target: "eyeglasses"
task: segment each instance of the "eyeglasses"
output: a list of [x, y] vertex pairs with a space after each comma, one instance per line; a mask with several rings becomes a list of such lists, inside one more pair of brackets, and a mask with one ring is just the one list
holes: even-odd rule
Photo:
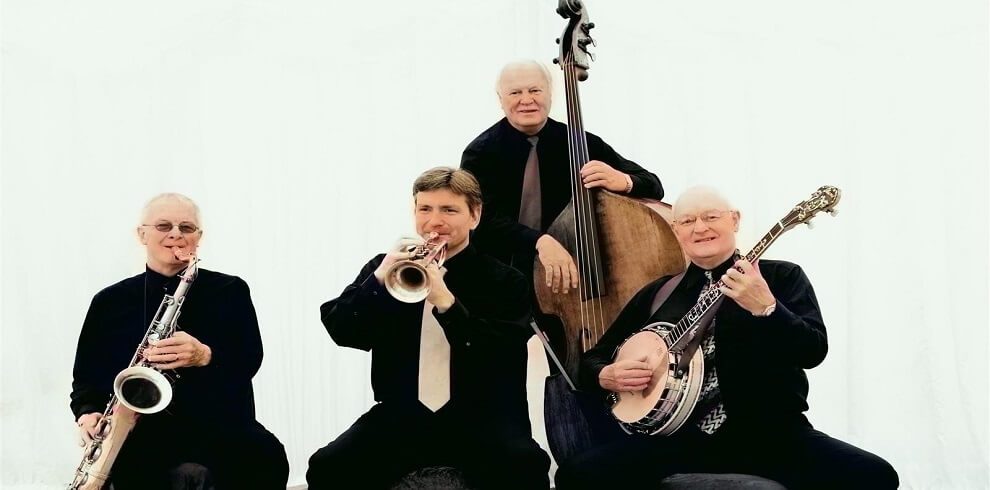
[[695, 225], [699, 218], [706, 223], [712, 223], [722, 218], [723, 216], [733, 212], [730, 210], [709, 210], [702, 213], [698, 216], [690, 215], [686, 215], [675, 219], [673, 223], [678, 226], [686, 227]]
[[184, 222], [178, 224], [174, 224], [170, 222], [161, 222], [154, 224], [143, 224], [140, 226], [147, 226], [154, 227], [158, 232], [168, 233], [177, 226], [181, 234], [191, 234], [201, 230], [198, 226], [192, 223]]

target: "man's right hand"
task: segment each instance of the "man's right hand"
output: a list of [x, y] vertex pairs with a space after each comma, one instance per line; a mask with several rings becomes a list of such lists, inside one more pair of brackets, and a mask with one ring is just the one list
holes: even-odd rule
[[80, 441], [79, 446], [85, 446], [90, 443], [95, 435], [97, 425], [103, 414], [99, 412], [92, 412], [80, 416], [77, 420], [77, 424], [79, 428]]
[[382, 262], [373, 273], [380, 284], [384, 284], [385, 279], [385, 275], [389, 268], [398, 261], [408, 259], [412, 257], [413, 253], [410, 248], [423, 244], [424, 241], [420, 238], [405, 237], [400, 239], [390, 252], [387, 253]]
[[553, 237], [545, 234], [539, 238], [536, 244], [539, 259], [544, 268], [546, 284], [555, 293], [562, 291], [566, 295], [570, 289], [576, 289], [578, 285], [578, 273], [573, 259], [567, 250]]
[[625, 360], [616, 362], [605, 367], [599, 374], [599, 383], [602, 388], [614, 392], [630, 392], [641, 391], [646, 389], [652, 377], [653, 371], [646, 360]]

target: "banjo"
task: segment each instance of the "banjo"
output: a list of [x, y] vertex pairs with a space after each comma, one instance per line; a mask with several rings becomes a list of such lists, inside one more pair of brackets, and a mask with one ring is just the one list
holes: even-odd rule
[[[699, 398], [704, 378], [704, 356], [694, 340], [704, 332], [702, 319], [724, 297], [720, 289], [723, 283], [720, 279], [676, 324], [657, 322], [647, 325], [624, 341], [618, 348], [614, 357], [616, 362], [629, 359], [659, 358], [650, 382], [643, 391], [613, 393], [612, 414], [625, 432], [653, 435], [671, 435], [686, 422]], [[758, 259], [779, 236], [801, 223], [808, 223], [819, 211], [826, 211], [833, 215], [841, 194], [839, 188], [823, 185], [807, 200], [799, 203], [766, 233], [744, 258], [750, 262]]]

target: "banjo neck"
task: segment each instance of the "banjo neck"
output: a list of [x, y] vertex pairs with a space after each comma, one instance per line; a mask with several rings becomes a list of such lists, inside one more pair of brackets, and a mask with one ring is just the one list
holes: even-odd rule
[[[822, 186], [812, 194], [810, 198], [797, 204], [790, 212], [777, 222], [747, 254], [744, 259], [750, 263], [761, 257], [764, 253], [782, 234], [800, 224], [810, 224], [811, 219], [820, 211], [826, 211], [834, 215], [835, 207], [841, 195], [838, 188], [831, 186]], [[720, 278], [675, 325], [670, 332], [670, 337], [673, 341], [670, 350], [674, 352], [682, 352], [700, 332], [700, 321], [704, 316], [724, 295], [720, 289], [725, 284]]]

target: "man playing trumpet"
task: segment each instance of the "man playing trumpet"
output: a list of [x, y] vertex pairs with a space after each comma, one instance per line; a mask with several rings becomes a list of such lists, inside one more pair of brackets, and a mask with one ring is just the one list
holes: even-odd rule
[[[532, 333], [527, 324], [529, 312], [529, 286], [520, 273], [494, 259], [478, 253], [469, 243], [469, 234], [478, 224], [482, 206], [480, 187], [470, 172], [440, 166], [423, 173], [413, 184], [414, 212], [417, 234], [430, 238], [425, 253], [410, 252], [406, 246], [371, 259], [340, 296], [321, 305], [322, 322], [336, 344], [372, 352], [372, 385], [377, 404], [331, 443], [310, 457], [307, 479], [311, 490], [334, 488], [387, 488], [408, 473], [429, 466], [449, 466], [459, 469], [473, 488], [548, 488], [548, 457], [532, 438], [526, 399], [527, 339]], [[434, 251], [445, 242], [447, 260], [440, 266], [436, 260], [419, 260], [418, 267], [406, 262]], [[422, 280], [402, 281], [400, 268], [422, 271]], [[375, 471], [365, 471], [372, 460]]]
[[[84, 480], [92, 480], [108, 470], [115, 490], [185, 488], [190, 478], [200, 482], [196, 488], [237, 489], [285, 489], [289, 467], [283, 445], [256, 420], [252, 379], [262, 362], [262, 346], [257, 319], [246, 282], [234, 276], [201, 269], [185, 295], [177, 325], [182, 329], [140, 353], [149, 364], [174, 379], [174, 386], [160, 386], [162, 392], [172, 392], [171, 400], [161, 411], [140, 415], [131, 434], [120, 433], [102, 443], [102, 452], [124, 443], [112, 464], [87, 471]], [[188, 197], [178, 194], [162, 194], [151, 199], [144, 209], [136, 234], [148, 253], [146, 271], [101, 290], [93, 299], [80, 334], [75, 360], [70, 406], [76, 418], [83, 444], [90, 444], [111, 395], [115, 378], [128, 364], [142, 340], [165, 295], [175, 295], [183, 271], [202, 237], [198, 207]], [[118, 404], [111, 426], [118, 426], [134, 414]], [[80, 488], [97, 487], [98, 482], [90, 481]]]

